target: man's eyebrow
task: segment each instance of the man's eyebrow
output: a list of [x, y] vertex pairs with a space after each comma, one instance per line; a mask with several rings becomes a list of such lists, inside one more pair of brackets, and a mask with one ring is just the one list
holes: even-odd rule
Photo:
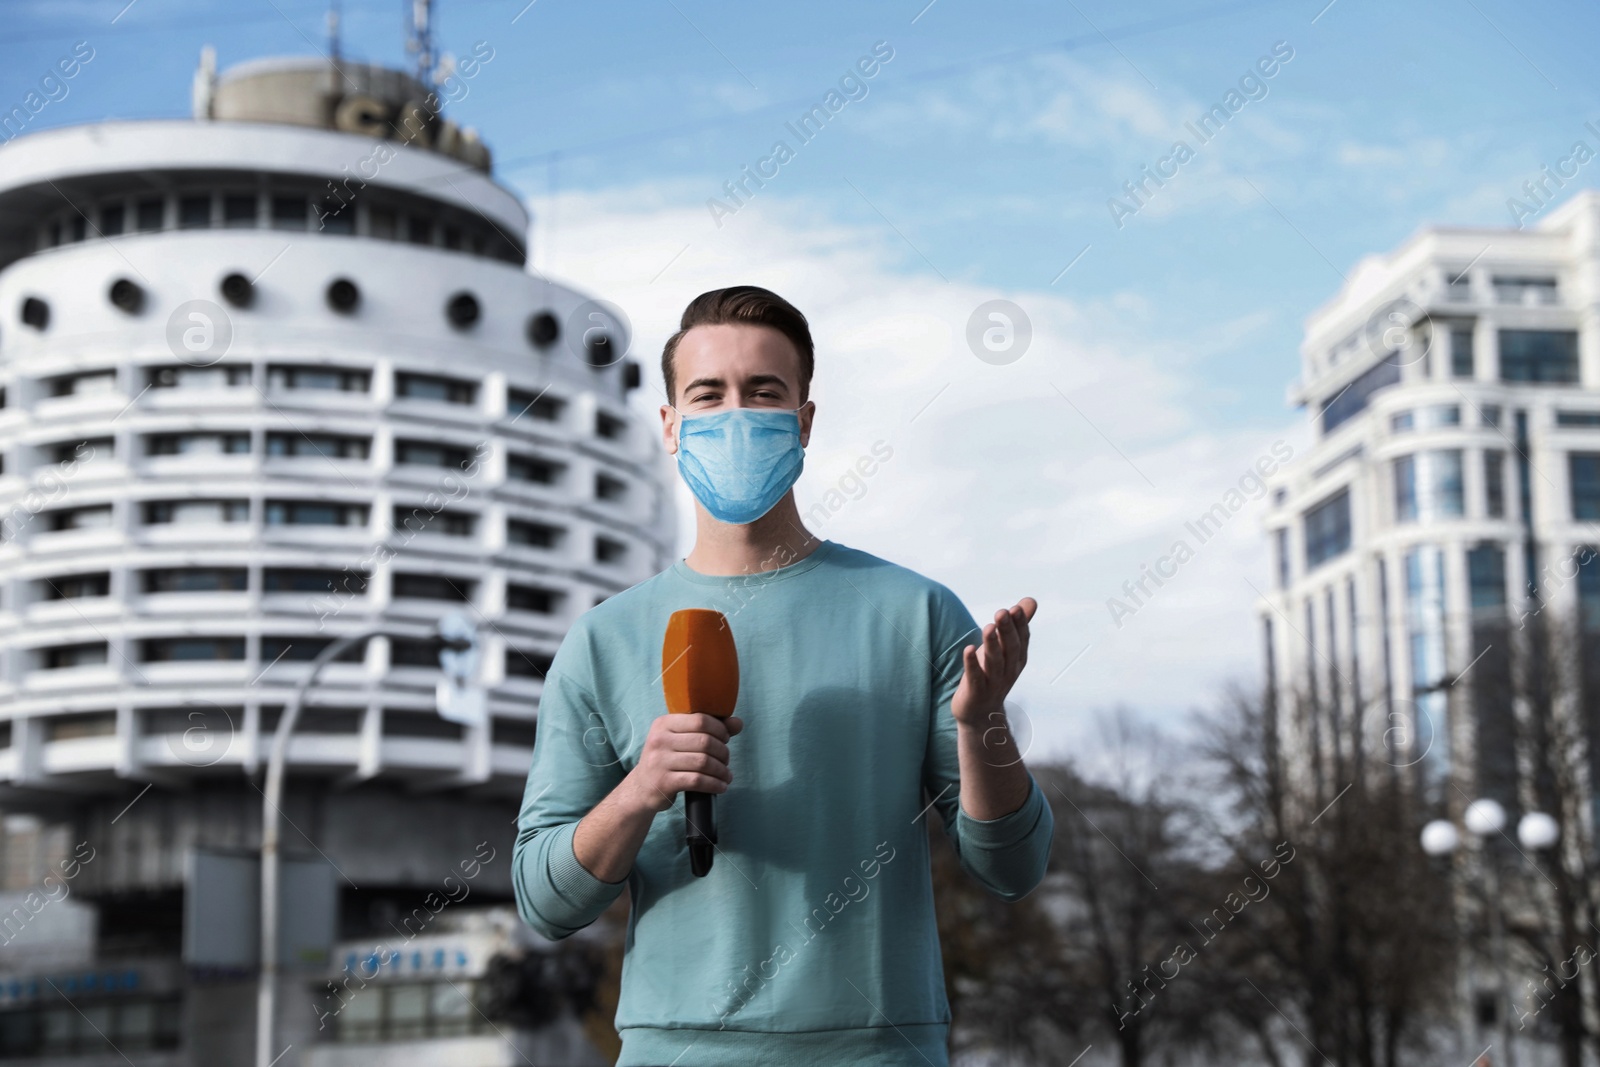
[[[782, 376], [774, 374], [756, 374], [744, 380], [745, 387], [752, 387], [774, 385], [789, 389], [788, 383]], [[695, 388], [706, 387], [722, 389], [726, 387], [725, 379], [713, 377], [702, 377], [692, 381], [683, 387], [683, 392], [687, 393]]]

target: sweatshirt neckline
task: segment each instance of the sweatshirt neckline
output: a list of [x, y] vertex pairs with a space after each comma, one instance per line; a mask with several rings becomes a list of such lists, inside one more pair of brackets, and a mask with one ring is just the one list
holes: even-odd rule
[[772, 569], [732, 575], [713, 575], [701, 573], [690, 568], [684, 559], [680, 558], [672, 566], [673, 573], [684, 580], [701, 585], [724, 586], [754, 582], [766, 583], [783, 580], [807, 572], [820, 564], [836, 550], [837, 544], [825, 538], [811, 553], [796, 562]]

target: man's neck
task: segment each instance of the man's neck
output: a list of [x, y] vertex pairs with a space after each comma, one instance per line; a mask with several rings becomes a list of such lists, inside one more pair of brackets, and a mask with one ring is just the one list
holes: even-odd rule
[[791, 491], [765, 515], [749, 524], [737, 525], [718, 522], [697, 501], [696, 506], [696, 542], [684, 562], [693, 570], [702, 574], [718, 576], [744, 575], [772, 570], [797, 562], [814, 552], [823, 542], [804, 527]]

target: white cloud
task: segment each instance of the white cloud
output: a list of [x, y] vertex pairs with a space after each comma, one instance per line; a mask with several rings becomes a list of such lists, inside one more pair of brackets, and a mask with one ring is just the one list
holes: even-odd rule
[[[881, 440], [894, 452], [845, 505], [816, 525], [817, 532], [919, 570], [957, 590], [980, 621], [1026, 594], [1041, 602], [1029, 670], [1015, 694], [1037, 723], [1036, 752], [1066, 752], [1085, 738], [1091, 711], [1121, 703], [1169, 714], [1205, 701], [1231, 676], [1254, 680], [1258, 638], [1249, 579], [1262, 587], [1268, 569], [1254, 505], [1231, 517], [1215, 539], [1196, 547], [1196, 556], [1118, 630], [1105, 602], [1185, 534], [1184, 523], [1210, 508], [1292, 424], [1252, 429], [1220, 425], [1207, 410], [1208, 383], [1187, 377], [1203, 342], [1160, 331], [1155, 310], [1131, 294], [1085, 304], [1052, 292], [1008, 293], [895, 269], [904, 260], [894, 233], [842, 225], [811, 204], [767, 195], [716, 229], [701, 204], [701, 189], [656, 187], [562, 196], [556, 204], [534, 201], [535, 219], [556, 219], [554, 273], [626, 308], [635, 326], [634, 354], [646, 367], [647, 383], [634, 402], [653, 413], [661, 399], [656, 357], [687, 301], [704, 290], [741, 282], [765, 285], [793, 300], [812, 320], [819, 356], [813, 392], [820, 411], [797, 495], [804, 513]], [[1032, 346], [1017, 363], [996, 367], [976, 359], [966, 346], [967, 318], [981, 302], [999, 297], [1018, 302], [1033, 322]], [[1259, 328], [1268, 311], [1240, 315], [1228, 328], [1243, 335]], [[692, 502], [680, 485], [680, 505], [687, 551], [692, 533]], [[551, 236], [541, 229], [533, 235], [537, 251]]]

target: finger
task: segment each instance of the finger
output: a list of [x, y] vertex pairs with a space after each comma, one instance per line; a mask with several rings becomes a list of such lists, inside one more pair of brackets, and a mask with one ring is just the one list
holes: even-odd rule
[[981, 669], [978, 659], [978, 645], [967, 645], [962, 650], [963, 675], [976, 681], [981, 673]]
[[720, 718], [703, 713], [691, 713], [689, 714], [670, 714], [666, 717], [668, 721], [667, 728], [675, 733], [707, 733], [725, 742], [730, 734]]
[[1021, 639], [1016, 626], [1016, 621], [1009, 610], [997, 611], [996, 629], [1000, 639], [1003, 657], [1002, 662], [1006, 670], [1010, 670], [1018, 659], [1021, 649]]
[[1012, 611], [1021, 610], [1024, 622], [1029, 622], [1033, 618], [1037, 611], [1038, 605], [1037, 601], [1031, 597], [1022, 597]]
[[692, 773], [731, 782], [732, 774], [726, 763], [708, 754], [688, 752], [675, 752], [668, 755], [663, 762], [663, 768], [671, 772]]
[[985, 626], [983, 646], [983, 653], [981, 658], [982, 668], [986, 678], [996, 674], [1002, 663], [1003, 650], [997, 626], [992, 623]]
[[672, 772], [665, 777], [664, 782], [673, 793], [686, 792], [695, 792], [717, 794], [727, 792], [728, 782], [721, 779], [690, 772]]
[[680, 732], [667, 736], [668, 751], [692, 754], [707, 754], [725, 763], [729, 760], [729, 749], [726, 743], [710, 733], [698, 732]]
[[736, 716], [730, 716], [722, 721], [728, 731], [730, 737], [738, 734], [743, 731], [744, 725], [743, 720]]
[[1022, 650], [1025, 656], [1031, 637], [1031, 619], [1037, 607], [1037, 603], [1030, 598], [1025, 598], [1010, 610], [1016, 625]]

